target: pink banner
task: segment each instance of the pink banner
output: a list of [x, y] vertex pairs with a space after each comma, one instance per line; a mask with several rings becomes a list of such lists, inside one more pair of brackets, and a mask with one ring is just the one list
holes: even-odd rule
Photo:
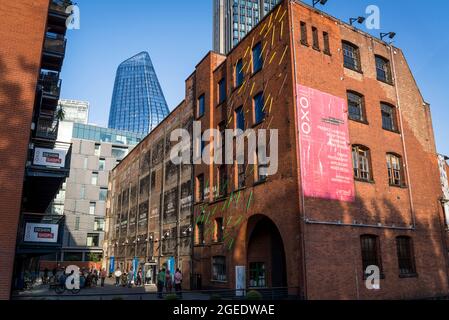
[[355, 198], [353, 168], [348, 124], [346, 100], [301, 85], [297, 85], [297, 109], [299, 129], [300, 155], [302, 184], [304, 195], [309, 197], [353, 202]]

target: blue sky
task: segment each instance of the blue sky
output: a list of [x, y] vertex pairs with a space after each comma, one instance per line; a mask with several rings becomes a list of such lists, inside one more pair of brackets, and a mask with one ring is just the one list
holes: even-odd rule
[[[62, 75], [63, 81], [62, 98], [86, 100], [91, 103], [90, 122], [106, 127], [117, 65], [124, 60], [141, 51], [149, 51], [166, 97], [170, 110], [177, 106], [184, 96], [184, 81], [193, 71], [195, 66], [212, 47], [212, 0], [198, 0], [194, 1], [178, 0], [123, 0], [119, 1], [101, 0], [77, 0], [81, 13], [81, 29], [68, 31], [68, 47]], [[446, 15], [449, 10], [449, 0], [437, 0], [432, 2], [421, 0], [408, 1], [404, 0], [329, 0], [323, 10], [343, 20], [364, 14], [366, 7], [373, 4], [381, 9], [381, 32], [393, 31], [397, 33], [395, 45], [403, 49], [425, 99], [432, 105], [432, 114], [439, 152], [449, 155], [449, 63], [447, 57], [449, 50], [449, 20]], [[373, 33], [378, 36], [379, 31]]]

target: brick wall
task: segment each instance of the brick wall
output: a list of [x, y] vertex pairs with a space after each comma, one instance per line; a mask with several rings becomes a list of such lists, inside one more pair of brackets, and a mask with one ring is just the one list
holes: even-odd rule
[[2, 188], [0, 195], [0, 200], [2, 204], [0, 208], [0, 267], [2, 271], [0, 275], [0, 299], [8, 299], [10, 294], [17, 229], [21, 204], [24, 170], [26, 161], [36, 87], [49, 2], [48, 0], [20, 0], [18, 1], [1, 1], [0, 6], [0, 49], [0, 120], [2, 124], [0, 128], [0, 162], [2, 166], [0, 173], [0, 184]]

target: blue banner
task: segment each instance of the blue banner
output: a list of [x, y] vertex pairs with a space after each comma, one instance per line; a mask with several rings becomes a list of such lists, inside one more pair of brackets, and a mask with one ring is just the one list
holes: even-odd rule
[[133, 261], [133, 267], [134, 277], [133, 275], [134, 281], [136, 280], [139, 266], [139, 258], [134, 258]]
[[112, 274], [114, 273], [115, 269], [115, 257], [110, 257], [109, 273]]

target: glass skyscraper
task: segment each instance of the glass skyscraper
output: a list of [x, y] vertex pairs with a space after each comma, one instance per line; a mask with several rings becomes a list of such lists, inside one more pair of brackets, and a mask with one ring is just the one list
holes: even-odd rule
[[117, 70], [109, 118], [109, 128], [134, 132], [144, 134], [148, 134], [169, 114], [169, 110], [150, 57], [147, 52], [141, 52], [120, 64]]
[[214, 51], [223, 54], [227, 54], [254, 26], [258, 24], [260, 20], [278, 4], [281, 0], [213, 0], [213, 21], [214, 25], [213, 36]]

